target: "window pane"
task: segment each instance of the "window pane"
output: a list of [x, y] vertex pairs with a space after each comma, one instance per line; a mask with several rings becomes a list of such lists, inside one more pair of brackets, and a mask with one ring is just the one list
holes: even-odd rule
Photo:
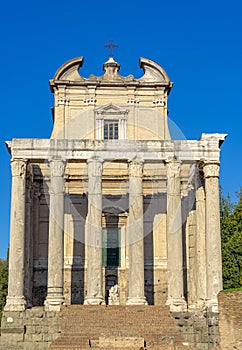
[[104, 124], [104, 138], [105, 140], [112, 139], [118, 139], [118, 122], [110, 121], [105, 121]]

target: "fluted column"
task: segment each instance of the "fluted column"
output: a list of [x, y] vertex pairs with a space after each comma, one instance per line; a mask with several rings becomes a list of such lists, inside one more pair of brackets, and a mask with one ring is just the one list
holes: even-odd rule
[[98, 305], [105, 304], [102, 287], [102, 160], [97, 158], [87, 159], [88, 173], [88, 206], [87, 233], [86, 237], [87, 243], [87, 294], [84, 301], [84, 304]]
[[168, 279], [168, 298], [166, 304], [170, 306], [171, 311], [182, 311], [186, 310], [186, 303], [184, 297], [183, 267], [183, 256], [182, 233], [182, 217], [181, 204], [180, 181], [180, 162], [174, 160], [167, 162], [167, 257]]
[[205, 180], [206, 208], [206, 242], [207, 264], [207, 299], [206, 303], [209, 309], [214, 312], [218, 312], [218, 302], [217, 297], [218, 293], [222, 290], [222, 270], [221, 247], [220, 220], [219, 191], [219, 169], [220, 167], [218, 162], [214, 163], [209, 162], [205, 163], [203, 168]]
[[26, 305], [26, 300], [24, 294], [24, 262], [25, 258], [24, 254], [25, 250], [25, 208], [26, 174], [27, 161], [23, 159], [12, 159], [11, 163], [12, 175], [12, 184], [11, 207], [10, 237], [9, 264], [8, 294], [5, 309], [6, 310], [21, 311], [25, 309]]
[[143, 224], [143, 194], [142, 185], [143, 163], [140, 159], [131, 160], [129, 167], [129, 234], [128, 238], [129, 248], [129, 295], [127, 301], [127, 305], [146, 305], [147, 303], [144, 293], [144, 247]]
[[64, 191], [65, 193], [64, 175], [66, 162], [61, 159], [51, 159], [49, 163], [51, 179], [50, 184], [50, 192], [49, 215], [49, 235], [48, 258], [48, 277], [47, 296], [45, 302], [46, 310], [59, 310], [61, 305], [64, 301], [63, 288], [63, 275], [64, 253]]

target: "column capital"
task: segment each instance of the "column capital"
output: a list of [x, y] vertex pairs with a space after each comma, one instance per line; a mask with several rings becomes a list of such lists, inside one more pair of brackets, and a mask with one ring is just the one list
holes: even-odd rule
[[96, 177], [100, 177], [102, 174], [103, 168], [103, 164], [104, 160], [100, 158], [96, 157], [92, 157], [94, 158], [90, 158], [86, 161], [88, 168], [88, 176]]
[[167, 160], [166, 161], [167, 175], [170, 176], [178, 176], [180, 175], [181, 165], [181, 161], [174, 159], [169, 159]]
[[11, 163], [12, 177], [18, 176], [20, 177], [24, 177], [26, 176], [27, 166], [27, 159], [20, 159], [12, 158]]
[[129, 175], [133, 177], [142, 177], [143, 173], [143, 171], [144, 161], [140, 158], [135, 158], [130, 160], [129, 161]]
[[61, 158], [53, 158], [49, 159], [49, 165], [50, 169], [51, 177], [63, 177], [65, 172], [66, 162], [66, 160]]
[[218, 162], [206, 162], [203, 165], [204, 178], [217, 177], [218, 179], [219, 175], [220, 163]]
[[195, 188], [197, 191], [200, 187], [204, 186], [204, 182], [203, 169], [203, 164], [200, 162], [199, 161], [196, 165], [195, 170]]

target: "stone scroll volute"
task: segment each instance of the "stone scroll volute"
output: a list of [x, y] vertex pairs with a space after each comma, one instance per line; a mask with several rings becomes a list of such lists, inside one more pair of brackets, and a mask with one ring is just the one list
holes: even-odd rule
[[64, 159], [51, 159], [49, 160], [49, 164], [51, 175], [51, 177], [63, 177], [65, 172], [66, 162]]
[[205, 178], [214, 177], [219, 177], [219, 171], [220, 167], [219, 163], [205, 163], [203, 167], [204, 176]]
[[21, 177], [25, 178], [26, 177], [27, 165], [27, 160], [23, 159], [12, 159], [11, 162], [12, 177], [18, 176]]

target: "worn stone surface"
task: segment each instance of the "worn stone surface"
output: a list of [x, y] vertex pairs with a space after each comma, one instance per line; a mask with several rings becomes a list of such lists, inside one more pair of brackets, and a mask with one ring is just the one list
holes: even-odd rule
[[222, 266], [221, 247], [220, 224], [220, 217], [219, 194], [219, 185], [218, 181], [219, 175], [219, 164], [211, 162], [206, 162], [203, 168], [205, 180], [206, 204], [206, 244], [207, 266], [207, 283], [206, 285], [207, 289], [206, 304], [212, 311], [217, 312], [218, 310], [218, 304], [217, 297], [218, 293], [222, 290]]
[[167, 305], [169, 305], [172, 311], [181, 311], [185, 310], [187, 306], [184, 298], [183, 273], [183, 264], [182, 241], [182, 217], [180, 181], [180, 162], [175, 160], [167, 161], [167, 249], [168, 255], [167, 259], [168, 273], [168, 294]]
[[87, 252], [87, 294], [84, 301], [85, 304], [96, 305], [105, 304], [102, 288], [102, 226], [101, 222], [102, 218], [102, 183], [101, 179], [102, 173], [102, 160], [93, 158], [88, 161], [88, 207], [87, 230], [87, 242], [86, 246]]
[[60, 312], [46, 312], [43, 307], [36, 307], [21, 312], [13, 311], [4, 311], [2, 319], [1, 326], [0, 349], [5, 350], [19, 350], [17, 349], [30, 350], [36, 349], [43, 350], [48, 349], [51, 343], [60, 333]]
[[242, 349], [242, 291], [234, 292], [227, 293], [223, 292], [219, 293], [219, 326], [220, 342], [221, 350], [231, 350], [233, 349], [238, 350]]
[[64, 186], [65, 160], [52, 158], [49, 162], [51, 177], [50, 198], [49, 229], [48, 252], [48, 279], [47, 296], [45, 302], [46, 310], [59, 311], [61, 305], [64, 301], [63, 284], [63, 274], [64, 252], [64, 194], [65, 190]]
[[144, 248], [143, 211], [143, 198], [142, 185], [143, 163], [141, 159], [135, 159], [131, 161], [129, 170], [130, 174], [129, 179], [129, 224], [128, 228], [129, 240], [129, 295], [127, 301], [127, 305], [137, 305], [148, 304], [144, 295]]

